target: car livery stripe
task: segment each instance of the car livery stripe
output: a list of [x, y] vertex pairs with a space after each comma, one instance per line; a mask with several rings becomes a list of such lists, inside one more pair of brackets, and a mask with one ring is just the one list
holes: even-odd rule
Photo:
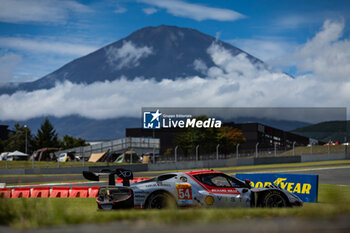
[[[197, 180], [197, 179], [192, 176], [191, 172], [185, 172], [185, 174], [186, 174], [193, 180], [208, 192], [214, 194], [219, 194], [236, 195], [241, 195], [241, 193], [237, 190], [234, 188], [223, 188], [213, 187], [203, 184]], [[205, 174], [207, 173], [201, 172], [197, 174]], [[208, 172], [211, 173], [215, 173], [213, 172]], [[221, 173], [219, 172], [214, 172], [217, 173]]]

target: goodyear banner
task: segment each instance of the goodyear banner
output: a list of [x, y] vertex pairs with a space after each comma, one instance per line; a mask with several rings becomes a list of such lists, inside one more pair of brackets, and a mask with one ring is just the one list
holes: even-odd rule
[[255, 188], [262, 188], [268, 185], [274, 184], [296, 195], [304, 202], [317, 202], [318, 192], [318, 175], [289, 174], [277, 173], [240, 173], [235, 176], [241, 180], [249, 179], [251, 182], [251, 186]]

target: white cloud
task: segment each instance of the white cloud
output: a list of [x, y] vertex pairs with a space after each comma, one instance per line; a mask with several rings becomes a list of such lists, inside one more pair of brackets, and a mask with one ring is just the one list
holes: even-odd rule
[[260, 59], [270, 64], [274, 65], [276, 59], [284, 56], [289, 55], [295, 50], [296, 44], [292, 42], [285, 40], [282, 38], [255, 38], [251, 39], [236, 39], [228, 41], [235, 46]]
[[205, 74], [207, 72], [208, 68], [204, 61], [203, 61], [200, 59], [195, 59], [193, 63], [194, 69], [200, 72]]
[[[292, 78], [283, 73], [262, 69], [251, 64], [248, 58], [242, 54], [234, 56], [218, 44], [213, 44], [207, 50], [215, 65], [207, 69], [202, 77], [190, 77], [175, 80], [163, 79], [160, 83], [153, 79], [136, 78], [132, 80], [123, 78], [110, 82], [99, 82], [88, 85], [80, 84], [73, 84], [69, 82], [62, 83], [49, 90], [39, 90], [31, 92], [17, 92], [11, 95], [0, 95], [0, 120], [21, 120], [44, 115], [53, 115], [59, 117], [74, 114], [92, 118], [99, 119], [127, 116], [138, 117], [141, 106], [196, 107], [300, 107], [350, 107], [350, 72], [347, 67], [343, 67], [344, 74], [339, 82], [334, 82], [334, 75], [330, 72], [326, 72], [323, 79], [319, 78], [317, 65], [310, 66], [315, 74], [302, 75]], [[305, 48], [313, 48], [321, 44], [330, 54], [331, 59], [334, 52], [338, 52], [339, 56], [336, 63], [325, 64], [325, 69], [329, 69], [334, 72], [340, 72], [329, 66], [335, 65], [338, 70], [348, 61], [348, 48], [341, 47], [344, 51], [340, 51], [338, 47], [348, 43], [347, 39], [341, 40], [333, 34], [340, 35], [338, 22], [338, 26], [328, 22], [320, 32], [311, 40], [301, 47], [300, 52]], [[135, 46], [131, 45], [132, 49], [125, 49], [124, 55], [124, 59], [134, 62], [134, 52]], [[323, 52], [317, 53], [312, 49], [313, 53], [308, 53], [313, 60], [317, 54], [326, 56]], [[301, 57], [301, 62], [307, 62], [308, 57]], [[329, 59], [325, 56], [317, 59]]]
[[13, 71], [17, 65], [21, 62], [22, 58], [18, 55], [13, 53], [8, 53], [0, 57], [0, 85], [2, 85], [4, 83], [11, 81], [11, 80], [13, 77]]
[[78, 2], [73, 0], [32, 0], [0, 0], [0, 21], [4, 22], [15, 23], [45, 23], [43, 24], [52, 23], [65, 23], [70, 16], [71, 13], [87, 13], [93, 11], [88, 7]]
[[123, 41], [123, 43], [122, 47], [118, 48], [114, 47], [111, 46], [106, 48], [105, 52], [106, 52], [107, 61], [111, 67], [112, 66], [116, 67], [116, 69], [121, 69], [125, 67], [134, 67], [139, 65], [139, 59], [147, 57], [153, 53], [153, 49], [150, 47], [145, 46], [143, 47], [138, 47], [135, 45], [130, 41]]
[[82, 56], [92, 52], [99, 48], [87, 45], [75, 44], [60, 42], [56, 42], [39, 39], [31, 39], [12, 37], [0, 37], [0, 46], [4, 48], [8, 48], [17, 50], [21, 50], [29, 52], [47, 53], [51, 53], [63, 55], [73, 55]]
[[178, 0], [138, 0], [141, 2], [157, 7], [166, 9], [168, 13], [177, 16], [186, 18], [190, 18], [199, 21], [207, 20], [228, 21], [232, 21], [240, 19], [245, 17], [245, 16], [235, 11], [227, 9], [208, 7], [203, 5], [197, 4], [188, 3], [184, 1]]
[[316, 21], [316, 19], [312, 17], [308, 17], [304, 15], [284, 15], [277, 20], [275, 21], [275, 25], [280, 28], [285, 29], [295, 29], [309, 24]]
[[350, 42], [349, 38], [345, 39], [341, 39], [344, 28], [344, 22], [327, 21], [325, 21], [321, 30], [311, 40], [307, 41], [304, 45], [300, 46], [289, 61], [291, 65], [295, 65], [302, 71], [311, 72], [320, 79], [327, 80], [331, 82], [335, 82], [350, 81]]
[[156, 8], [150, 7], [151, 8], [146, 8], [142, 9], [145, 14], [150, 15], [156, 13], [158, 10]]

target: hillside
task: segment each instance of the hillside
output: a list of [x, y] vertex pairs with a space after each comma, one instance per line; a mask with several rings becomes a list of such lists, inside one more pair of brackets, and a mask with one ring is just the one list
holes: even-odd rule
[[213, 61], [207, 51], [212, 43], [217, 43], [221, 46], [235, 55], [242, 53], [247, 55], [250, 62], [260, 67], [268, 68], [263, 62], [238, 48], [232, 45], [216, 39], [212, 36], [205, 34], [193, 29], [173, 26], [162, 25], [157, 27], [147, 27], [136, 31], [124, 38], [99, 49], [87, 55], [72, 61], [55, 71], [33, 82], [22, 83], [14, 85], [10, 84], [0, 87], [0, 94], [10, 94], [20, 90], [31, 91], [39, 89], [46, 89], [54, 87], [57, 82], [63, 82], [67, 80], [73, 83], [79, 83], [90, 84], [98, 81], [102, 82], [106, 80], [112, 81], [124, 77], [131, 80], [137, 77], [142, 77], [146, 79], [153, 78], [158, 81], [165, 79], [185, 78], [192, 76], [202, 76], [201, 67], [205, 66], [210, 67], [214, 65]]
[[346, 137], [348, 142], [350, 139], [350, 121], [330, 121], [326, 122], [323, 122], [313, 125], [295, 129], [290, 132], [294, 133], [326, 142], [330, 140], [334, 141], [344, 142]]

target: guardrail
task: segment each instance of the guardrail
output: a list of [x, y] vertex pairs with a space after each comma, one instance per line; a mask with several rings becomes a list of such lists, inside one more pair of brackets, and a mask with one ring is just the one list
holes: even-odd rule
[[[0, 198], [92, 198], [97, 197], [99, 187], [12, 187], [8, 188], [0, 188]], [[145, 178], [146, 177], [137, 177], [130, 181], [130, 183], [136, 183], [145, 180], [149, 179], [149, 177]], [[122, 178], [117, 178], [115, 183], [122, 183]]]

